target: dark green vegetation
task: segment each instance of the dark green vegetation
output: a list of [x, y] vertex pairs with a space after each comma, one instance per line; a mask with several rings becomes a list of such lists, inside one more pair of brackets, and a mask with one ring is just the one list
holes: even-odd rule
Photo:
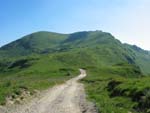
[[78, 32], [71, 34], [61, 34], [49, 32], [39, 32], [31, 34], [11, 43], [0, 48], [0, 102], [4, 101], [4, 96], [11, 94], [13, 92], [17, 92], [20, 88], [24, 87], [32, 92], [35, 89], [45, 89], [57, 83], [61, 83], [74, 75], [76, 75], [79, 68], [84, 68], [88, 71], [88, 76], [83, 81], [86, 85], [87, 92], [91, 100], [95, 102], [99, 109], [103, 113], [116, 113], [139, 112], [149, 112], [149, 106], [150, 108], [149, 100], [150, 102], [149, 89], [150, 85], [148, 82], [150, 79], [150, 77], [147, 76], [150, 72], [149, 68], [150, 64], [150, 53], [136, 46], [132, 46], [127, 44], [123, 44], [108, 33], [100, 31], [91, 31], [87, 32]]

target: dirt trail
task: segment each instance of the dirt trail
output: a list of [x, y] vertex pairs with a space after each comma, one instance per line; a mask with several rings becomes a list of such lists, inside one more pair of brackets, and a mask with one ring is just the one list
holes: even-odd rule
[[92, 103], [86, 101], [86, 99], [83, 84], [79, 83], [78, 82], [78, 81], [86, 76], [86, 71], [82, 69], [80, 69], [81, 74], [78, 76], [69, 80], [64, 84], [62, 85], [56, 86], [44, 92], [40, 97], [36, 98], [35, 98], [30, 102], [23, 105], [19, 105], [15, 106], [9, 108], [9, 107], [4, 108], [0, 108], [0, 113], [97, 113], [96, 108]]

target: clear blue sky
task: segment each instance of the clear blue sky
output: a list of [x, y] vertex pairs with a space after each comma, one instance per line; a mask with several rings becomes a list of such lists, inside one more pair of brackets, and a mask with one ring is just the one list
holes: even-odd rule
[[0, 46], [10, 42], [30, 33], [38, 31], [50, 31], [64, 33], [69, 33], [77, 31], [92, 30], [101, 30], [106, 31], [112, 33], [115, 37], [123, 42], [125, 42], [138, 45], [143, 48], [150, 50], [150, 31], [149, 33], [150, 25], [150, 0], [0, 0]]

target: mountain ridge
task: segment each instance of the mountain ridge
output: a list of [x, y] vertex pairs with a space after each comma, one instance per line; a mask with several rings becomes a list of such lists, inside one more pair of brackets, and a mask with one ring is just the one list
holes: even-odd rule
[[121, 43], [125, 45], [128, 45], [133, 46], [141, 50], [144, 50], [146, 52], [150, 52], [150, 50], [144, 49], [140, 47], [137, 45], [133, 44], [123, 43], [119, 40], [115, 38], [112, 34], [108, 32], [104, 32], [101, 30], [96, 30], [94, 31], [81, 31], [70, 33], [62, 33], [47, 31], [39, 31], [31, 33], [27, 35], [24, 35], [24, 36], [13, 41], [4, 45], [0, 46], [0, 49], [3, 48], [8, 45], [16, 41], [21, 40], [21, 39], [26, 37], [32, 35], [40, 33], [46, 33], [55, 34], [66, 35], [70, 35], [78, 33], [82, 33], [87, 32], [85, 33], [92, 32], [100, 32], [107, 33], [111, 35], [117, 40]]
[[149, 100], [149, 96], [150, 86], [149, 88], [150, 75], [149, 77], [150, 71], [149, 69], [150, 65], [150, 53], [134, 45], [124, 44], [122, 43], [109, 33], [104, 32], [100, 31], [85, 31], [83, 32], [77, 32], [70, 34], [63, 34], [47, 32], [39, 32], [28, 35], [22, 38], [7, 45], [3, 48], [0, 48], [0, 105], [4, 105], [7, 104], [7, 100], [11, 98], [11, 101], [18, 102], [18, 98], [22, 96], [22, 91], [26, 91], [34, 94], [35, 90], [41, 90], [46, 89], [55, 85], [62, 83], [67, 80], [78, 74], [77, 70], [80, 68], [85, 69], [87, 73], [87, 77], [82, 80], [85, 86], [85, 90], [89, 98], [94, 101], [97, 108], [103, 113], [109, 113], [113, 111], [116, 113], [126, 113], [132, 111], [136, 113], [146, 113], [149, 109], [150, 105]]
[[106, 32], [100, 31], [96, 30], [98, 31], [82, 31], [69, 34], [65, 34], [53, 32], [43, 31], [36, 32], [25, 36], [2, 47], [0, 49], [0, 57], [1, 59], [9, 57], [15, 58], [16, 57], [28, 56], [36, 54], [41, 54], [39, 55], [45, 54], [49, 54], [65, 52], [70, 52], [75, 50], [82, 51], [87, 51], [92, 54], [96, 59], [98, 63], [100, 58], [101, 59], [102, 59], [103, 64], [109, 64], [113, 65], [115, 63], [123, 62], [125, 61], [129, 63], [138, 65], [142, 70], [146, 74], [150, 73], [148, 66], [150, 66], [150, 55], [148, 51], [146, 51], [135, 45], [124, 44], [117, 39], [111, 34]]

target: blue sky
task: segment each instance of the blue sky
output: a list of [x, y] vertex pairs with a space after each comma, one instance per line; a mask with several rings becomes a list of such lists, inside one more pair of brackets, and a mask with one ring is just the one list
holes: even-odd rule
[[30, 33], [38, 31], [50, 31], [64, 33], [69, 33], [78, 31], [93, 30], [101, 30], [112, 33], [116, 38], [124, 42], [131, 44], [135, 44], [145, 49], [150, 50], [150, 31], [149, 33], [150, 25], [150, 0], [0, 0], [0, 46], [1, 46], [19, 38]]

